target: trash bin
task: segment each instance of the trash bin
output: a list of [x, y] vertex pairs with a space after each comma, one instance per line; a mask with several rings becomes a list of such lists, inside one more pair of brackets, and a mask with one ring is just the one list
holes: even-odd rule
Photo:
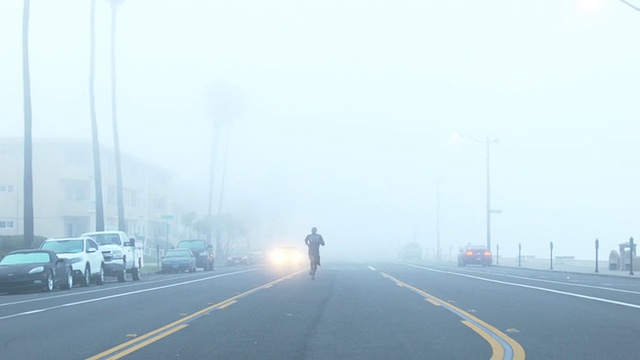
[[619, 270], [619, 263], [620, 257], [617, 251], [613, 250], [610, 252], [609, 259], [609, 270]]

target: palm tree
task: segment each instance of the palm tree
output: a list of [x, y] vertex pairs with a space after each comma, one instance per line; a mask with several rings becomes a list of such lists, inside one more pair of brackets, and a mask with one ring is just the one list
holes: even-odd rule
[[32, 110], [30, 88], [29, 49], [29, 26], [30, 0], [24, 0], [23, 19], [23, 85], [24, 107], [24, 177], [23, 181], [24, 191], [24, 234], [23, 243], [25, 248], [30, 248], [34, 240], [34, 219], [33, 196], [32, 152]]
[[93, 150], [94, 172], [95, 199], [96, 215], [95, 231], [104, 231], [104, 215], [103, 204], [102, 181], [100, 154], [100, 149], [96, 116], [95, 99], [95, 88], [94, 84], [95, 72], [95, 12], [96, 0], [91, 0], [90, 11], [90, 66], [89, 87], [90, 109], [92, 132]]
[[620, 0], [624, 3], [630, 7], [638, 11], [640, 11], [640, 6], [637, 6], [631, 3], [626, 0]]
[[116, 59], [115, 54], [116, 32], [116, 20], [117, 8], [124, 0], [109, 0], [111, 5], [111, 84], [112, 112], [112, 119], [114, 142], [114, 146], [116, 173], [117, 200], [118, 216], [118, 229], [121, 231], [126, 231], [126, 228], [124, 212], [124, 202], [122, 176], [121, 165], [121, 157], [119, 143], [119, 137], [117, 121], [116, 94]]

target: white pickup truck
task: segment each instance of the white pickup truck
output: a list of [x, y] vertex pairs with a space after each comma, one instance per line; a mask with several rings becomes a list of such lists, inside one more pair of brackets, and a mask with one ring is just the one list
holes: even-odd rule
[[104, 258], [104, 272], [105, 276], [116, 276], [119, 282], [124, 282], [126, 273], [131, 273], [133, 281], [136, 281], [140, 279], [139, 269], [142, 263], [142, 253], [135, 247], [135, 238], [129, 238], [125, 232], [119, 231], [103, 231], [99, 232], [93, 232], [82, 234], [82, 236], [88, 236], [95, 240], [98, 244]]

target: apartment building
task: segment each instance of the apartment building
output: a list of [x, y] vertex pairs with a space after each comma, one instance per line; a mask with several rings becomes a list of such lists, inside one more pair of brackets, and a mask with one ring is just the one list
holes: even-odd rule
[[[95, 200], [92, 143], [88, 140], [48, 139], [33, 139], [33, 150], [34, 227], [35, 234], [47, 237], [76, 236], [95, 229]], [[179, 214], [173, 214], [179, 207], [169, 199], [170, 185], [172, 178], [171, 172], [123, 152], [121, 158], [126, 226], [127, 233], [140, 239], [166, 239], [169, 229], [179, 227]], [[0, 235], [18, 235], [23, 233], [23, 142], [21, 138], [6, 138], [0, 140]], [[112, 149], [101, 147], [101, 160], [105, 226], [107, 230], [117, 229], [117, 197], [114, 154]], [[167, 214], [171, 214], [172, 220], [167, 220]]]

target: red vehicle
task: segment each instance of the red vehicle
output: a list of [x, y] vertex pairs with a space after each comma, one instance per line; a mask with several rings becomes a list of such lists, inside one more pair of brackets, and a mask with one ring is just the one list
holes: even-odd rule
[[458, 266], [465, 266], [469, 264], [473, 264], [485, 266], [492, 266], [492, 254], [490, 250], [485, 246], [481, 245], [469, 245], [463, 248], [462, 248], [458, 256]]

